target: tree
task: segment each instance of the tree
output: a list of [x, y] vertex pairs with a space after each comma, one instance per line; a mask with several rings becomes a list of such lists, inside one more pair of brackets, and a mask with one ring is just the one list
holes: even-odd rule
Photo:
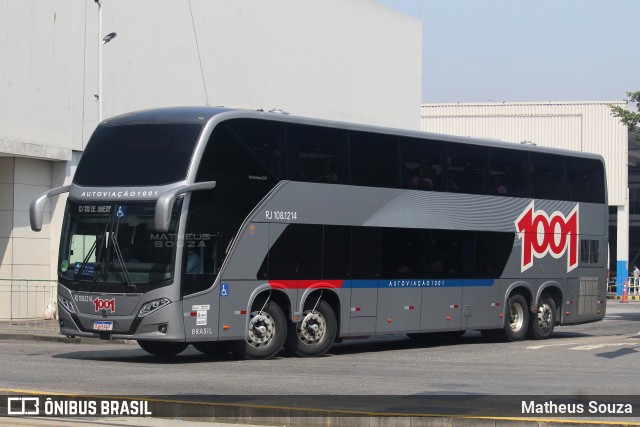
[[636, 143], [640, 144], [640, 90], [635, 92], [627, 92], [627, 95], [631, 98], [627, 101], [630, 103], [635, 103], [637, 112], [632, 111], [629, 109], [614, 105], [610, 105], [613, 117], [618, 117], [622, 123], [628, 127]]

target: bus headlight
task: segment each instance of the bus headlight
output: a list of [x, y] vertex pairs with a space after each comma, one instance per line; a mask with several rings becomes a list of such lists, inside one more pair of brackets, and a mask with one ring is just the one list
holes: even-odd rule
[[73, 306], [72, 302], [68, 299], [60, 295], [58, 295], [58, 299], [59, 303], [65, 310], [71, 314], [75, 314], [75, 309]]
[[145, 317], [155, 311], [171, 302], [168, 298], [162, 298], [157, 300], [152, 301], [143, 305], [139, 312], [138, 317]]

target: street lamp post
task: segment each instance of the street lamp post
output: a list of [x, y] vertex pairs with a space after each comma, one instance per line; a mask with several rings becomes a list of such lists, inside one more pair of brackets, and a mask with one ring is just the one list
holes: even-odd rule
[[97, 96], [98, 104], [98, 124], [102, 121], [103, 114], [102, 75], [103, 63], [102, 50], [102, 46], [107, 43], [114, 39], [118, 35], [114, 32], [110, 33], [103, 37], [102, 34], [102, 4], [101, 0], [94, 0], [98, 7], [98, 34], [99, 38], [98, 65], [98, 92]]

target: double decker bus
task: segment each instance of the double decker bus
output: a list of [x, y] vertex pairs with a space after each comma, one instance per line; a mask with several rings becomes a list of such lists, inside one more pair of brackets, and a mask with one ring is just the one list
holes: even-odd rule
[[601, 156], [526, 145], [325, 121], [267, 112], [202, 107], [145, 110], [115, 117], [100, 123], [87, 144], [71, 185], [50, 190], [31, 202], [31, 228], [41, 229], [43, 206], [50, 197], [68, 191], [58, 262], [59, 329], [63, 335], [135, 340], [149, 353], [165, 356], [178, 354], [190, 345], [207, 354], [231, 348], [243, 358], [270, 359], [286, 348], [297, 356], [319, 356], [343, 338], [404, 333], [419, 339], [434, 333], [457, 335], [473, 329], [488, 337], [511, 341], [549, 338], [556, 325], [601, 321], [605, 313], [608, 215], [605, 173]]

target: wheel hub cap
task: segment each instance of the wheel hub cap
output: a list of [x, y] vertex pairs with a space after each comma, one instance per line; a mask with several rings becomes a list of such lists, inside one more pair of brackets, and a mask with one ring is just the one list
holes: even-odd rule
[[510, 309], [509, 320], [511, 329], [516, 332], [522, 328], [524, 320], [524, 315], [523, 308], [518, 304], [511, 304]]
[[551, 319], [552, 315], [550, 306], [546, 304], [543, 305], [543, 306], [538, 309], [537, 317], [538, 323], [540, 327], [545, 329], [549, 327], [551, 322]]
[[316, 311], [305, 311], [303, 320], [298, 326], [297, 331], [299, 339], [306, 344], [311, 344], [319, 342], [323, 337], [326, 331], [326, 322], [322, 314]]
[[275, 331], [275, 323], [272, 317], [267, 312], [254, 312], [252, 315], [249, 326], [247, 343], [255, 347], [262, 347], [267, 345], [273, 338]]

